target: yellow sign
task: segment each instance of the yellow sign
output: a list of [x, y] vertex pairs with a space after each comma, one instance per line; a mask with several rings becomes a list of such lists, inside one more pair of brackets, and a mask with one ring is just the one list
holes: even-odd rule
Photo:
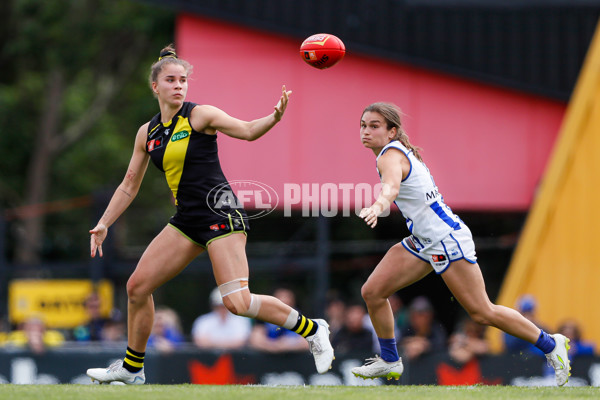
[[72, 328], [85, 323], [89, 320], [85, 307], [85, 299], [96, 290], [100, 298], [102, 316], [109, 317], [113, 306], [113, 286], [111, 282], [104, 280], [95, 285], [91, 280], [14, 280], [9, 283], [8, 293], [9, 301], [9, 318], [11, 323], [18, 324], [32, 316], [41, 317], [49, 328]]

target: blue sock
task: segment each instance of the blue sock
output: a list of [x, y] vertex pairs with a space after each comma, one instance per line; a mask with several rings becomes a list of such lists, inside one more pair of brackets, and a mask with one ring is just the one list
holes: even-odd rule
[[550, 353], [555, 347], [556, 345], [554, 338], [542, 330], [541, 331], [540, 336], [535, 344], [535, 348], [536, 347], [546, 354]]
[[378, 338], [380, 346], [381, 352], [381, 357], [384, 361], [389, 362], [394, 362], [399, 360], [399, 356], [397, 350], [396, 342], [395, 338], [390, 339], [386, 339]]

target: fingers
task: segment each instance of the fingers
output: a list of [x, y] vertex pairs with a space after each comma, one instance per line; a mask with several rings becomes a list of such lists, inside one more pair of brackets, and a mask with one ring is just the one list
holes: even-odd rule
[[369, 208], [365, 208], [360, 211], [359, 217], [363, 219], [367, 224], [369, 227], [373, 228], [377, 225], [377, 221], [378, 219], [377, 214], [373, 209]]
[[89, 231], [90, 235], [90, 254], [93, 259], [96, 255], [98, 253], [100, 257], [103, 257], [102, 243], [106, 235], [106, 226], [102, 224], [98, 224], [96, 227]]
[[91, 258], [94, 258], [96, 254], [96, 246], [95, 244], [94, 235], [91, 235], [90, 242], [90, 254]]
[[375, 216], [370, 219], [366, 220], [365, 220], [370, 228], [375, 228], [377, 224], [377, 216]]
[[95, 235], [91, 235], [90, 244], [90, 254], [93, 259], [96, 255], [96, 251], [97, 253], [98, 246], [96, 243]]
[[100, 257], [103, 257], [102, 244], [97, 241], [96, 235], [91, 235], [90, 248], [90, 252], [91, 258], [93, 258], [97, 255], [95, 254], [98, 253]]
[[274, 108], [279, 114], [283, 114], [284, 113], [287, 106], [287, 104], [289, 100], [289, 96], [291, 95], [292, 91], [287, 91], [285, 85], [283, 85], [282, 88], [282, 94], [277, 104]]

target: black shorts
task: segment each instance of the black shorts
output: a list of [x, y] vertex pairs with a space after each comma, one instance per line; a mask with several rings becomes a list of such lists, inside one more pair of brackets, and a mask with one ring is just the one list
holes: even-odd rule
[[172, 217], [169, 224], [171, 226], [192, 242], [206, 249], [212, 241], [222, 237], [228, 236], [234, 233], [245, 233], [250, 230], [247, 216], [245, 212], [234, 209], [226, 215], [218, 215], [217, 219], [213, 218], [205, 223], [189, 223], [178, 214]]

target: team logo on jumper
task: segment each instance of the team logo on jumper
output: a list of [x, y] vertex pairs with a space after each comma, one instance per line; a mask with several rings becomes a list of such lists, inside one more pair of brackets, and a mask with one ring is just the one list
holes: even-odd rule
[[[262, 217], [272, 212], [277, 206], [279, 202], [279, 198], [275, 190], [268, 185], [257, 181], [236, 180], [228, 183], [221, 184], [211, 189], [207, 196], [207, 202], [212, 211], [215, 213], [228, 218], [237, 214], [231, 210], [245, 210], [249, 219], [254, 219]], [[238, 218], [234, 218], [235, 229], [241, 227], [242, 221]]]
[[162, 139], [154, 139], [147, 142], [148, 151], [150, 152], [161, 147], [162, 147], [163, 143]]
[[442, 262], [446, 261], [446, 259], [445, 255], [432, 255], [432, 261], [435, 262]]
[[181, 132], [174, 133], [171, 138], [172, 143], [173, 142], [187, 138], [189, 136], [189, 132], [187, 131], [179, 131]]

